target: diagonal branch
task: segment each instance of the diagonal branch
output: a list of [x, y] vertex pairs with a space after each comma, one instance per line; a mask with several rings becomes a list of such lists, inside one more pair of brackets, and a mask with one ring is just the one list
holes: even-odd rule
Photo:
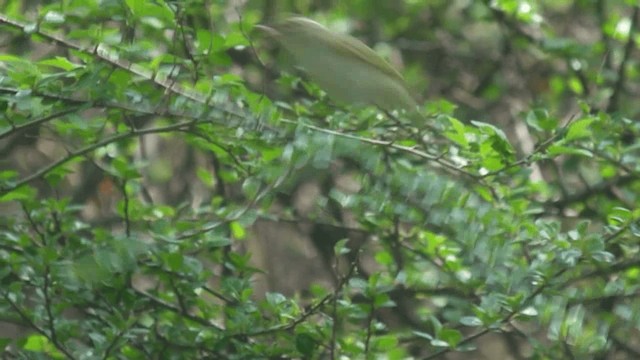
[[17, 181], [10, 186], [2, 188], [0, 188], [0, 195], [10, 192], [42, 177], [49, 173], [51, 171], [67, 163], [76, 157], [85, 155], [95, 150], [114, 142], [120, 141], [128, 138], [148, 134], [168, 132], [190, 127], [196, 123], [196, 121], [187, 121], [163, 127], [149, 128], [151, 129], [132, 130], [128, 132], [114, 135], [106, 138], [100, 141], [69, 153], [69, 154], [62, 158]]
[[7, 17], [3, 14], [0, 14], [0, 25], [5, 25], [22, 31], [26, 34], [34, 34], [43, 38], [59, 46], [79, 52], [89, 56], [94, 56], [111, 65], [132, 73], [149, 81], [161, 88], [166, 92], [180, 95], [193, 101], [211, 106], [215, 105], [215, 109], [231, 115], [243, 118], [247, 118], [249, 114], [238, 112], [239, 111], [221, 105], [212, 103], [212, 95], [207, 97], [196, 91], [176, 84], [174, 80], [161, 77], [156, 73], [146, 69], [142, 66], [119, 59], [118, 54], [105, 44], [98, 44], [91, 48], [82, 47], [56, 35], [45, 32], [39, 29], [31, 30], [29, 25]]

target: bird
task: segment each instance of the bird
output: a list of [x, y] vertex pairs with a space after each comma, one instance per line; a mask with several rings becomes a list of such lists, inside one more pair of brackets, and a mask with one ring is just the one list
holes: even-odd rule
[[361, 41], [351, 36], [334, 32], [317, 22], [303, 16], [293, 16], [273, 25], [256, 25], [257, 28], [265, 32], [274, 39], [292, 55], [296, 63], [304, 69], [310, 77], [332, 100], [349, 105], [373, 105], [385, 111], [402, 110], [412, 111], [416, 109], [417, 104], [408, 89], [402, 75], [377, 53]]

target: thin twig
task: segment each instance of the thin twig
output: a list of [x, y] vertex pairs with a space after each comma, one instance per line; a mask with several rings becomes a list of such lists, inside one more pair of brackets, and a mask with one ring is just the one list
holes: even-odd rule
[[14, 190], [44, 176], [51, 171], [79, 156], [85, 155], [97, 149], [105, 146], [111, 143], [123, 140], [128, 138], [146, 134], [161, 133], [173, 131], [192, 125], [193, 121], [184, 122], [162, 127], [138, 130], [134, 130], [124, 133], [113, 135], [93, 144], [72, 152], [66, 156], [56, 161], [17, 181], [8, 187], [0, 188], [0, 195]]

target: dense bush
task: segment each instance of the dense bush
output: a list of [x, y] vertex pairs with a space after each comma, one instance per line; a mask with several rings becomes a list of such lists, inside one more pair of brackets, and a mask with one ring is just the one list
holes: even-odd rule
[[[5, 358], [204, 359], [366, 358], [395, 359], [640, 359], [640, 234], [639, 7], [635, 1], [598, 0], [552, 1], [208, 1], [76, 0], [53, 2], [0, 1], [0, 342]], [[366, 41], [399, 69], [421, 102], [424, 124], [372, 108], [337, 105], [295, 68], [286, 53], [253, 27], [276, 19], [297, 12]]]

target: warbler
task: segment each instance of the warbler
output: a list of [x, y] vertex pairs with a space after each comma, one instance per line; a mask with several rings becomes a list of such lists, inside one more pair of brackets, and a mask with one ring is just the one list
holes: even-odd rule
[[402, 76], [386, 61], [372, 49], [354, 37], [333, 32], [324, 26], [308, 18], [296, 16], [272, 25], [257, 25], [258, 28], [266, 32], [281, 44], [293, 56], [295, 60], [324, 91], [335, 101], [355, 105], [374, 105], [386, 111], [399, 110], [415, 110], [417, 105], [410, 93]]

